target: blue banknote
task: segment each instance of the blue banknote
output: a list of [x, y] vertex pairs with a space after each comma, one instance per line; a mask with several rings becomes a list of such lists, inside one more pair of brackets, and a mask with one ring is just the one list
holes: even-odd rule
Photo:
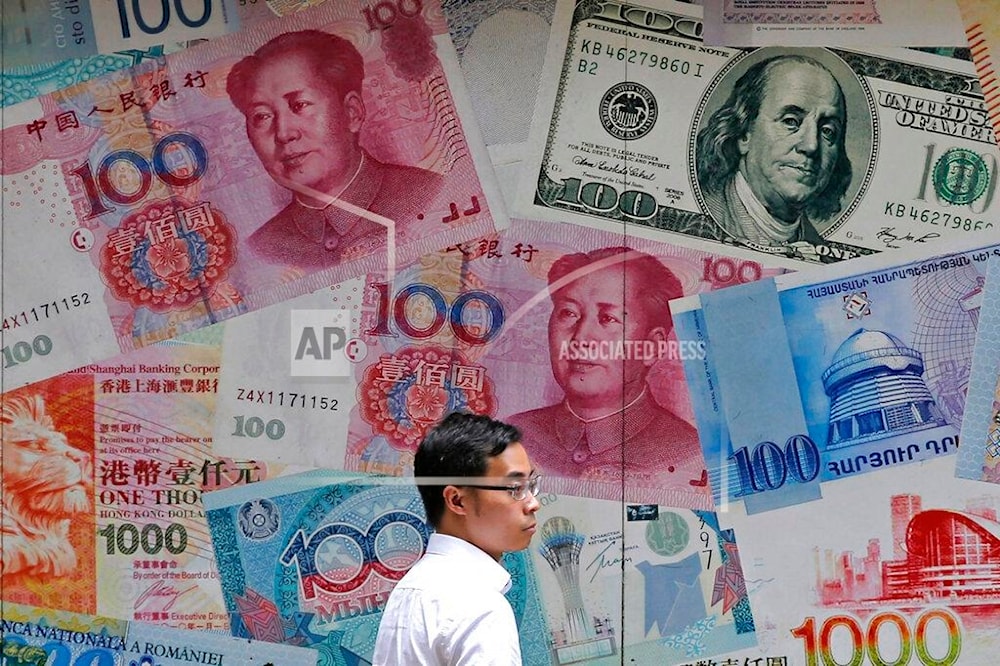
[[188, 666], [192, 664], [282, 666], [316, 666], [318, 654], [314, 651], [289, 645], [277, 645], [239, 639], [219, 633], [198, 631], [79, 614], [66, 611], [41, 609], [4, 601], [0, 613], [0, 659], [5, 666], [46, 666], [50, 665], [97, 666]]
[[[370, 663], [381, 614], [393, 585], [423, 553], [430, 533], [416, 486], [393, 479], [339, 471], [318, 470], [257, 483], [243, 492], [221, 491], [204, 495], [208, 521], [217, 560], [223, 593], [234, 636], [311, 647], [319, 652], [320, 663], [350, 666]], [[533, 563], [526, 552], [506, 554], [502, 562], [511, 574], [513, 585], [508, 595], [518, 626], [525, 664], [549, 664], [548, 634]]]
[[895, 253], [853, 262], [838, 270], [789, 274], [673, 302], [674, 321], [679, 339], [695, 340], [704, 353], [684, 361], [700, 437], [716, 503], [741, 502], [750, 514], [821, 498], [822, 483], [950, 454], [957, 450], [987, 260], [1000, 252], [998, 246], [974, 247], [936, 246], [937, 254]]
[[1000, 484], [1000, 380], [1000, 292], [1000, 259], [992, 259], [989, 263], [979, 309], [979, 322], [961, 430], [962, 445], [956, 458], [956, 476]]

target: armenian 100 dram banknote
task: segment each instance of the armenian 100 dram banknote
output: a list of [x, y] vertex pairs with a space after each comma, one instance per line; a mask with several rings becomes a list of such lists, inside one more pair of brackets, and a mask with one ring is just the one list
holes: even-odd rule
[[213, 450], [219, 455], [399, 475], [411, 474], [413, 453], [427, 430], [452, 410], [466, 410], [506, 419], [521, 429], [528, 452], [554, 492], [614, 500], [647, 501], [678, 507], [711, 509], [708, 484], [683, 373], [682, 358], [701, 352], [678, 341], [671, 328], [668, 300], [779, 273], [752, 260], [737, 260], [660, 242], [571, 225], [541, 224], [518, 220], [500, 235], [426, 255], [388, 284], [377, 274], [353, 280], [226, 322]]
[[186, 628], [225, 630], [229, 626], [201, 502], [202, 491], [258, 482], [288, 466], [249, 459], [215, 458], [211, 451], [211, 425], [218, 386], [221, 329], [212, 327], [184, 336], [2, 394], [2, 504], [3, 510], [2, 579], [4, 607], [10, 602]]
[[[389, 272], [432, 250], [494, 231], [507, 223], [491, 168], [472, 118], [453, 49], [437, 0], [402, 1], [379, 14], [358, 2], [328, 3], [257, 26], [3, 110], [3, 348], [10, 352], [3, 373], [8, 386], [24, 384], [371, 271]], [[318, 66], [332, 59], [344, 62], [336, 81], [321, 78], [333, 71]]]
[[239, 639], [219, 633], [187, 630], [57, 610], [43, 609], [5, 601], [0, 612], [0, 656], [5, 666], [88, 665], [113, 666], [187, 666], [193, 664], [224, 666], [238, 664], [252, 666], [316, 666], [318, 658], [317, 652], [305, 648]]
[[[908, 241], [967, 235], [994, 227], [998, 151], [976, 74], [970, 63], [905, 49], [868, 50], [778, 47], [743, 49], [704, 45], [701, 8], [663, 0], [632, 4], [615, 0], [564, 0], [558, 5], [530, 141], [534, 151], [523, 173], [516, 212], [526, 217], [568, 221], [607, 228], [628, 228], [630, 232], [799, 267], [805, 262], [833, 262], [896, 247]], [[895, 230], [895, 236], [879, 233], [885, 225]]]
[[700, 341], [707, 353], [684, 363], [711, 485], [718, 505], [741, 504], [749, 514], [819, 499], [826, 488], [857, 475], [880, 476], [887, 469], [955, 453], [964, 410], [987, 261], [1000, 253], [998, 246], [968, 248], [951, 243], [932, 252], [886, 253], [818, 271], [803, 271], [672, 303], [679, 338]]

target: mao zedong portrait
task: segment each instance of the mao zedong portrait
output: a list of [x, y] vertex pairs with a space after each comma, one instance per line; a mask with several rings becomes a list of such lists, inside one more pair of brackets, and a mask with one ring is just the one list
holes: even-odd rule
[[646, 380], [653, 365], [664, 356], [672, 323], [668, 302], [683, 295], [682, 286], [676, 276], [655, 257], [623, 246], [561, 256], [552, 266], [547, 276], [553, 307], [548, 323], [548, 341], [551, 370], [565, 397], [556, 404], [513, 415], [509, 421], [523, 432], [523, 442], [545, 474], [575, 478], [616, 478], [623, 469], [630, 474], [667, 474], [681, 486], [701, 478], [704, 467], [697, 432], [690, 424], [657, 403]]
[[697, 173], [708, 211], [728, 237], [766, 247], [783, 247], [796, 242], [820, 244], [824, 242], [815, 225], [829, 220], [841, 210], [843, 197], [850, 184], [852, 172], [845, 145], [847, 119], [843, 89], [828, 68], [815, 59], [798, 55], [782, 55], [763, 60], [750, 67], [737, 81], [724, 105], [714, 112], [697, 137]]
[[279, 35], [233, 66], [227, 80], [227, 94], [245, 118], [247, 137], [265, 169], [275, 181], [292, 192], [290, 203], [249, 237], [250, 250], [265, 262], [311, 270], [333, 266], [343, 259], [369, 254], [386, 243], [386, 227], [336, 206], [337, 199], [395, 221], [397, 234], [405, 229], [442, 188], [441, 175], [414, 167], [383, 163], [367, 152], [358, 139], [367, 115], [362, 94], [364, 63], [361, 54], [348, 40], [322, 31], [308, 30]]

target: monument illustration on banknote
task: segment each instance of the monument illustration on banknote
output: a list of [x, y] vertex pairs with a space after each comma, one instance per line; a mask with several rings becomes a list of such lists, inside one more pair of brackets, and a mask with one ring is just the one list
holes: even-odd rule
[[860, 474], [877, 474], [895, 466], [956, 453], [982, 300], [983, 274], [994, 246], [969, 249], [951, 244], [940, 254], [897, 253], [860, 259], [831, 271], [794, 273], [672, 303], [677, 336], [704, 342], [705, 356], [684, 361], [700, 438], [717, 503], [736, 503], [753, 513], [820, 498], [826, 485]]
[[[746, 256], [760, 256], [774, 264], [831, 263], [900, 246], [947, 236], [959, 236], [991, 228], [998, 153], [975, 70], [966, 62], [907, 49], [788, 47], [737, 48], [705, 46], [700, 7], [660, 0], [639, 3], [562, 0], [557, 9], [529, 144], [533, 150], [521, 179], [516, 211], [524, 216], [601, 227]], [[896, 230], [896, 238], [879, 233], [884, 225]]]

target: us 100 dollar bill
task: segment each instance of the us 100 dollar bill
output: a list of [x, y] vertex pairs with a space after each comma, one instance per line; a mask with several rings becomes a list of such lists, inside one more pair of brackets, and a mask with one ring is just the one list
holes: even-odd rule
[[970, 64], [909, 50], [868, 50], [776, 47], [740, 49], [704, 45], [700, 8], [664, 1], [633, 4], [611, 0], [565, 0], [559, 4], [531, 140], [536, 151], [522, 177], [518, 209], [523, 215], [628, 230], [701, 247], [735, 248], [791, 265], [803, 262], [833, 262], [883, 250], [992, 228], [998, 152], [976, 75]]

